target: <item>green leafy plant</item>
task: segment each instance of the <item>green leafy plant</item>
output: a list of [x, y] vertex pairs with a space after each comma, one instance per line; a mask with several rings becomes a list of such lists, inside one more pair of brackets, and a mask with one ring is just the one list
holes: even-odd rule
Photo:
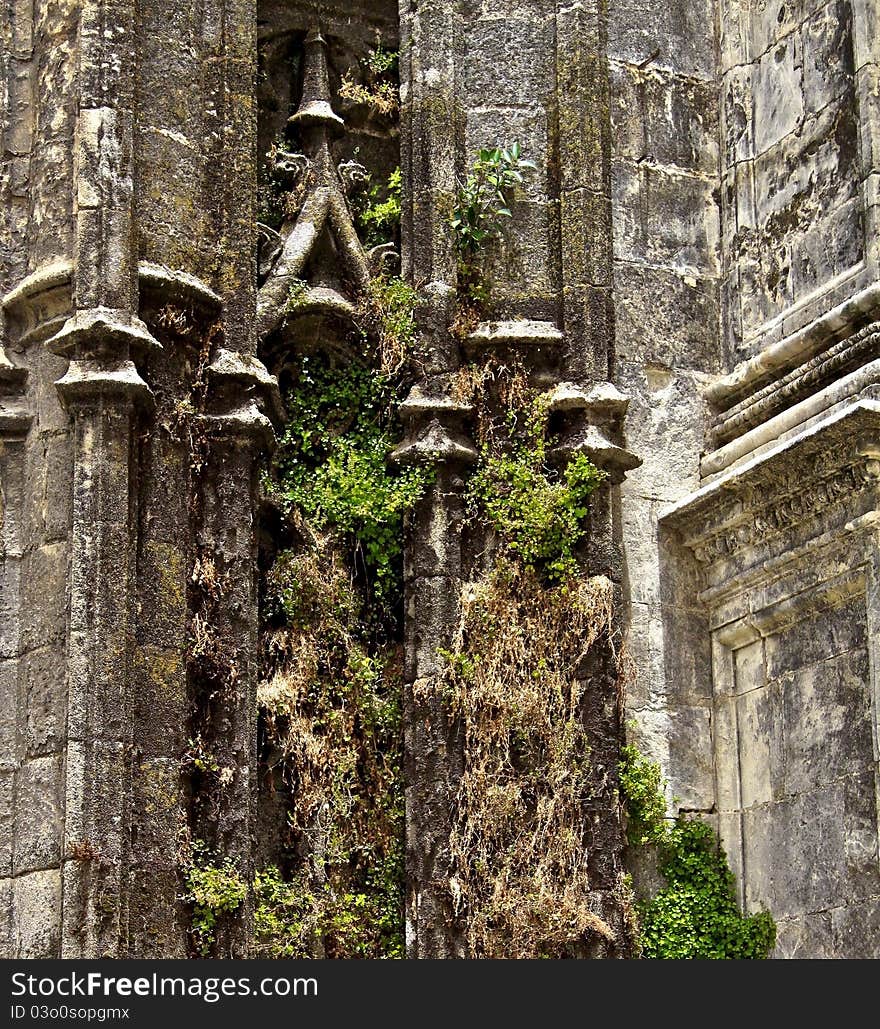
[[388, 377], [356, 364], [344, 369], [303, 357], [298, 384], [288, 396], [289, 421], [281, 445], [279, 489], [282, 499], [299, 509], [319, 530], [332, 529], [348, 537], [356, 559], [373, 581], [377, 598], [393, 603], [401, 558], [403, 517], [422, 496], [430, 477], [425, 468], [411, 468], [398, 471], [388, 469], [387, 459], [395, 440], [393, 391]]
[[370, 248], [393, 242], [397, 239], [400, 231], [402, 182], [401, 171], [399, 167], [391, 172], [384, 186], [373, 183], [371, 176], [352, 201], [352, 206], [356, 228], [364, 246]]
[[203, 956], [209, 956], [214, 942], [218, 918], [236, 911], [245, 901], [248, 891], [248, 884], [239, 874], [234, 862], [228, 858], [217, 864], [210, 863], [208, 849], [200, 840], [193, 844], [193, 859], [185, 871], [186, 892], [183, 900], [193, 905], [192, 934], [198, 952]]
[[385, 117], [393, 116], [399, 110], [399, 89], [398, 80], [399, 52], [384, 49], [380, 43], [369, 52], [362, 68], [363, 82], [358, 82], [350, 72], [346, 72], [342, 78], [338, 96], [352, 103], [365, 105], [375, 114]]
[[380, 370], [386, 375], [394, 375], [402, 370], [412, 353], [416, 337], [415, 316], [419, 293], [402, 278], [381, 275], [372, 279], [362, 309], [362, 318], [378, 342]]
[[623, 747], [620, 778], [621, 792], [629, 813], [628, 837], [632, 845], [654, 844], [659, 848], [660, 866], [667, 885], [650, 900], [638, 906], [642, 956], [654, 959], [764, 959], [775, 946], [776, 928], [772, 916], [766, 910], [746, 917], [740, 912], [734, 893], [734, 878], [713, 829], [705, 823], [680, 816], [673, 821], [667, 820], [662, 778], [659, 766], [645, 759], [634, 746]]
[[499, 535], [502, 545], [528, 568], [542, 570], [551, 582], [562, 582], [577, 571], [576, 549], [585, 536], [590, 496], [608, 477], [584, 455], [577, 455], [560, 474], [549, 468], [547, 462], [546, 407], [539, 398], [526, 418], [519, 418], [525, 425], [524, 431], [509, 449], [499, 448], [494, 441], [483, 443], [479, 467], [469, 483], [468, 495], [472, 509], [482, 512]]
[[364, 877], [363, 889], [338, 889], [338, 883], [326, 881], [316, 886], [302, 873], [286, 882], [276, 866], [270, 866], [256, 876], [254, 886], [255, 902], [254, 925], [257, 956], [275, 959], [288, 958], [309, 958], [320, 952], [329, 957], [365, 957], [403, 958], [403, 944], [400, 931], [403, 870], [403, 854], [400, 846], [386, 857], [374, 855], [374, 863]]
[[387, 74], [397, 75], [399, 64], [399, 51], [394, 51], [385, 49], [380, 42], [369, 53], [367, 59], [368, 66], [373, 73], [378, 75]]
[[480, 251], [492, 240], [500, 236], [504, 220], [513, 217], [510, 206], [513, 190], [524, 181], [524, 173], [536, 170], [535, 163], [522, 157], [520, 144], [515, 142], [506, 147], [480, 149], [467, 178], [458, 191], [457, 202], [450, 221], [458, 256], [460, 285], [472, 300], [479, 302], [487, 300], [487, 291], [482, 270], [476, 261]]

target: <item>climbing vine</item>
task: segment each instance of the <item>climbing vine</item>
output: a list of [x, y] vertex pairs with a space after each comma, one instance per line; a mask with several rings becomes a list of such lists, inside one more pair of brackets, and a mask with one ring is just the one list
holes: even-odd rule
[[775, 946], [776, 928], [772, 917], [766, 910], [746, 917], [740, 912], [734, 894], [734, 877], [712, 827], [705, 823], [680, 816], [673, 821], [667, 820], [660, 767], [644, 758], [634, 746], [623, 747], [620, 778], [621, 790], [629, 814], [628, 837], [632, 846], [656, 845], [666, 886], [638, 908], [642, 955], [647, 959], [765, 959]]

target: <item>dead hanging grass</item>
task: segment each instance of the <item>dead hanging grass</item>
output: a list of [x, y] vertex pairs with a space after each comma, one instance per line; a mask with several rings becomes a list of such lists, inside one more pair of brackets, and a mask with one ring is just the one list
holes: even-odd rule
[[590, 881], [586, 865], [584, 800], [590, 793], [590, 750], [582, 720], [585, 659], [599, 639], [609, 639], [612, 628], [612, 583], [603, 576], [569, 582], [548, 589], [535, 573], [510, 563], [499, 563], [486, 578], [463, 587], [461, 620], [453, 650], [445, 655], [449, 667], [439, 683], [451, 715], [463, 725], [465, 767], [459, 790], [451, 848], [455, 872], [449, 884], [455, 913], [464, 920], [471, 955], [487, 958], [571, 957], [598, 939], [613, 942], [615, 933], [591, 908]]
[[523, 424], [538, 398], [538, 392], [531, 386], [523, 363], [519, 360], [507, 364], [493, 357], [482, 363], [469, 363], [458, 370], [451, 383], [450, 394], [454, 401], [471, 405], [482, 414], [477, 425], [477, 444], [482, 447], [495, 445], [528, 426]]
[[341, 542], [302, 523], [299, 527], [307, 542], [300, 550], [282, 553], [267, 577], [267, 598], [281, 624], [265, 632], [262, 641], [265, 677], [258, 687], [258, 702], [275, 757], [291, 793], [288, 813], [291, 850], [296, 856], [290, 871], [303, 911], [266, 947], [288, 947], [298, 956], [308, 956], [317, 946], [326, 957], [385, 956], [400, 949], [394, 939], [402, 897], [396, 861], [402, 861], [401, 748], [399, 725], [401, 667], [396, 646], [373, 646], [357, 631], [362, 605]]
[[369, 84], [363, 84], [355, 81], [351, 74], [348, 72], [343, 75], [338, 93], [340, 97], [354, 104], [363, 105], [377, 115], [384, 117], [390, 117], [396, 114], [399, 109], [399, 91], [397, 85], [390, 81], [375, 81]]

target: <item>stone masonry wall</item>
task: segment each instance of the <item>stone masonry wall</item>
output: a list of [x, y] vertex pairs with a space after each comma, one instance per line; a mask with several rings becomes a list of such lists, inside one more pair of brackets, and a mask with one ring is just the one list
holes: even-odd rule
[[[778, 956], [876, 956], [880, 910], [880, 734], [877, 480], [880, 469], [880, 14], [875, 0], [406, 0], [400, 4], [403, 275], [418, 286], [424, 378], [408, 402], [403, 453], [434, 455], [438, 481], [414, 518], [407, 562], [407, 738], [410, 955], [464, 956], [440, 882], [460, 754], [440, 711], [417, 707], [415, 685], [435, 678], [469, 559], [458, 536], [471, 414], [447, 396], [449, 380], [471, 355], [517, 355], [542, 386], [571, 382], [578, 412], [572, 438], [613, 473], [596, 506], [587, 570], [612, 579], [637, 674], [625, 702], [643, 749], [661, 762], [680, 809], [702, 813], [718, 827], [748, 910], [767, 905], [780, 923]], [[328, 35], [332, 66], [397, 33], [392, 6], [367, 10], [338, 0], [216, 0], [170, 5], [153, 0], [0, 0], [0, 953], [26, 957], [183, 956], [191, 952], [181, 870], [198, 838], [251, 876], [256, 854], [257, 465], [280, 414], [276, 383], [256, 358], [258, 325], [280, 323], [273, 292], [286, 296], [285, 260], [257, 306], [257, 109], [288, 71], [258, 82], [257, 41], [282, 66], [291, 41]], [[447, 223], [458, 185], [479, 147], [515, 140], [535, 163], [491, 264], [491, 302], [466, 339], [454, 335], [456, 262]], [[599, 762], [612, 771], [596, 801], [598, 852], [590, 854], [600, 907], [608, 901], [622, 847], [613, 776], [622, 732], [609, 666], [597, 673], [590, 728]], [[368, 282], [372, 272], [360, 244], [349, 240], [345, 267], [321, 271], [320, 289]], [[218, 926], [217, 955], [249, 952], [251, 901]], [[313, 142], [338, 233], [345, 206], [339, 174], [316, 130]], [[258, 141], [265, 152], [301, 86], [291, 72]], [[360, 146], [393, 168], [393, 148], [361, 124], [343, 156]], [[215, 776], [195, 774], [193, 748], [209, 752]], [[319, 104], [305, 124], [337, 126]]]
[[673, 603], [666, 570], [661, 570], [657, 530], [659, 512], [697, 487], [705, 418], [700, 388], [725, 366], [718, 333], [720, 261], [717, 47], [716, 4], [711, 0], [658, 5], [630, 0], [611, 0], [609, 7], [609, 53], [613, 152], [614, 280], [618, 378], [631, 397], [626, 426], [630, 446], [644, 461], [623, 486], [622, 524], [629, 596], [629, 645], [637, 679], [627, 694], [628, 713], [637, 721], [640, 745], [671, 772], [675, 791], [686, 808], [701, 808], [707, 804], [688, 759], [669, 768], [671, 739], [706, 741], [709, 714], [691, 698], [707, 689], [708, 668], [696, 655], [685, 675], [666, 676], [667, 651], [679, 647], [676, 637], [664, 633], [664, 613]]

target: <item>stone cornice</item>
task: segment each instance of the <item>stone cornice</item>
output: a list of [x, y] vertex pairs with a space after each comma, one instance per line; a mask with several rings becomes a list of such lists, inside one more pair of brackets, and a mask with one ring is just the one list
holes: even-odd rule
[[660, 525], [675, 532], [699, 562], [709, 565], [729, 560], [766, 543], [838, 504], [880, 486], [880, 402], [862, 398], [844, 410], [830, 416], [725, 475], [661, 514]]

